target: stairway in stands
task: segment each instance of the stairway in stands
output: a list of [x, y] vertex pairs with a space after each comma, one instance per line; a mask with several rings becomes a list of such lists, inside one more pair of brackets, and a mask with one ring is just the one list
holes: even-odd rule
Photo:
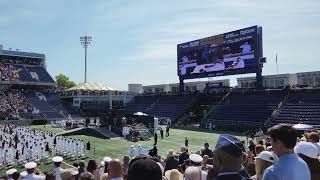
[[40, 100], [38, 96], [34, 93], [25, 93], [24, 95], [29, 101], [32, 105], [38, 109], [39, 109], [40, 113], [41, 114], [45, 114], [49, 119], [54, 118], [63, 118], [64, 116], [60, 114], [60, 112], [53, 107], [45, 100]]
[[295, 124], [299, 123], [303, 123], [313, 125], [320, 126], [320, 90], [313, 89], [315, 90], [291, 90], [290, 94], [286, 101], [285, 101], [280, 109], [279, 109], [272, 122], [272, 124], [283, 123]]
[[215, 111], [208, 115], [208, 121], [212, 121], [216, 128], [223, 129], [233, 130], [252, 129], [257, 129], [264, 126], [265, 121], [270, 117], [272, 113], [277, 107], [283, 98], [282, 91], [281, 90], [277, 91], [270, 91], [248, 92], [232, 92], [221, 104], [216, 107]]

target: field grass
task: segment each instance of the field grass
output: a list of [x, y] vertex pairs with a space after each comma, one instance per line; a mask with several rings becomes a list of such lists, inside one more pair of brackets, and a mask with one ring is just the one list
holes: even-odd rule
[[[160, 138], [160, 135], [158, 135], [158, 145], [157, 143], [158, 151], [158, 155], [165, 156], [170, 149], [179, 152], [181, 147], [184, 143], [185, 137], [187, 137], [189, 141], [189, 151], [199, 151], [205, 142], [209, 143], [211, 147], [215, 147], [219, 134], [226, 132], [202, 132], [191, 130], [174, 129], [170, 129], [170, 136], [163, 139]], [[109, 156], [113, 158], [117, 158], [122, 159], [122, 157], [128, 153], [128, 150], [132, 145], [137, 146], [140, 144], [145, 148], [151, 149], [153, 146], [153, 139], [148, 141], [130, 142], [126, 140], [121, 138], [109, 139], [105, 139], [82, 135], [77, 135], [73, 136], [68, 136], [76, 139], [81, 139], [85, 141], [85, 142], [90, 141], [91, 145], [91, 150], [87, 152], [88, 158], [84, 161], [88, 161], [90, 159], [95, 159], [98, 163], [102, 160], [104, 156]], [[65, 131], [61, 128], [52, 128], [50, 124], [45, 126], [41, 125], [31, 126], [34, 129], [43, 130], [55, 133]], [[48, 164], [44, 164], [39, 167], [45, 171], [53, 169], [52, 163]], [[243, 137], [238, 134], [234, 134], [242, 139]], [[3, 169], [0, 174], [4, 173]], [[70, 162], [66, 161], [69, 163], [74, 163]]]

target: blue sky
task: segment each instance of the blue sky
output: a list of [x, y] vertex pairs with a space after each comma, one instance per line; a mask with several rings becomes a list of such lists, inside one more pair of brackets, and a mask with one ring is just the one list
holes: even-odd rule
[[[54, 76], [62, 72], [79, 84], [84, 78], [84, 51], [79, 41], [80, 35], [88, 34], [94, 38], [88, 50], [88, 82], [100, 82], [118, 89], [127, 89], [127, 83], [141, 83], [145, 85], [178, 82], [176, 63], [176, 44], [254, 25], [259, 25], [263, 27], [263, 36], [264, 56], [268, 58], [263, 70], [263, 75], [276, 74], [275, 56], [278, 52], [279, 73], [289, 73], [320, 70], [319, 59], [317, 54], [320, 50], [320, 0], [299, 1], [295, 0], [270, 0], [266, 1], [238, 0], [221, 1], [211, 0], [196, 1], [176, 0], [130, 0], [27, 0], [0, 0], [0, 44], [3, 44], [5, 49], [11, 48], [26, 51], [45, 53], [47, 58], [48, 71]], [[220, 79], [231, 78], [234, 85], [236, 77], [254, 76], [254, 74], [222, 77], [213, 79]]]

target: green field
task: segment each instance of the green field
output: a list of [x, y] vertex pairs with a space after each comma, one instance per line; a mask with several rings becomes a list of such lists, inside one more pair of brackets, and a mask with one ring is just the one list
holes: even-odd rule
[[[158, 135], [158, 144], [157, 144], [159, 155], [165, 156], [170, 149], [172, 149], [178, 153], [182, 144], [183, 146], [185, 137], [189, 138], [189, 151], [199, 151], [205, 142], [209, 143], [212, 148], [215, 145], [218, 137], [222, 132], [203, 132], [188, 130], [170, 129], [170, 136], [163, 139], [160, 138], [160, 135]], [[68, 137], [85, 140], [85, 142], [90, 141], [92, 149], [86, 153], [89, 157], [84, 161], [88, 161], [90, 159], [95, 159], [98, 163], [102, 160], [104, 156], [109, 156], [113, 158], [117, 158], [122, 159], [122, 157], [128, 153], [128, 148], [132, 145], [137, 146], [140, 144], [146, 148], [153, 148], [153, 139], [148, 141], [141, 141], [134, 143], [121, 138], [111, 139], [104, 139], [93, 137], [81, 135], [77, 135], [75, 136], [70, 136]], [[41, 126], [37, 125], [30, 128], [43, 130], [52, 132], [57, 133], [65, 130], [58, 128], [52, 128], [51, 125]], [[45, 171], [52, 169], [53, 167], [51, 163], [49, 164], [44, 163], [40, 168]], [[4, 173], [3, 169], [0, 174]], [[68, 163], [73, 163], [72, 161]]]

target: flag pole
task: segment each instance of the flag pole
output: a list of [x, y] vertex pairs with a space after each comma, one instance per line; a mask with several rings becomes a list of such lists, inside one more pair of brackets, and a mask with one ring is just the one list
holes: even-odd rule
[[278, 66], [277, 53], [276, 54], [276, 64], [277, 74], [279, 74], [278, 70]]

